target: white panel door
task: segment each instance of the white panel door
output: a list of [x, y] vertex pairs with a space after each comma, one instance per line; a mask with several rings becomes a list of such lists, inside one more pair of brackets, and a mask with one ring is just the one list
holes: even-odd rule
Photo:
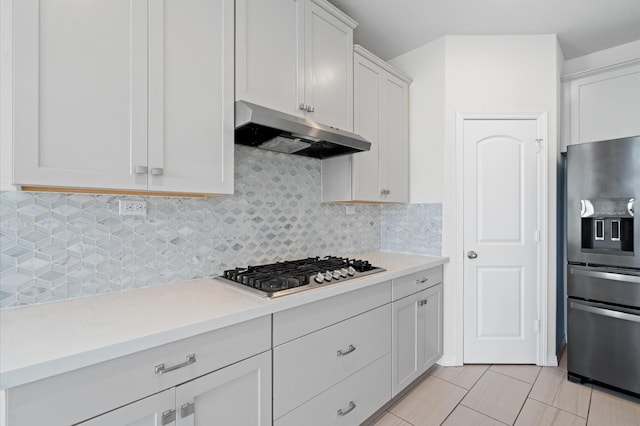
[[175, 390], [172, 388], [167, 390], [140, 400], [87, 421], [78, 424], [81, 426], [167, 426], [175, 425], [174, 417], [175, 415]]
[[464, 363], [536, 363], [537, 334], [534, 327], [537, 319], [538, 263], [538, 160], [538, 120], [474, 120], [466, 119], [463, 126], [464, 160], [464, 313]]
[[147, 174], [134, 174], [135, 167], [147, 165], [147, 3], [143, 1], [121, 0], [88, 0], [79, 2], [74, 0], [21, 0], [13, 2], [14, 34], [14, 184], [25, 185], [131, 189], [147, 189]]
[[211, 373], [176, 387], [176, 426], [196, 426], [223, 425], [246, 426], [266, 426], [272, 423], [272, 385], [271, 350]]
[[149, 3], [149, 161], [149, 189], [155, 191], [206, 193], [233, 193], [233, 148], [234, 126], [233, 94], [234, 80], [234, 2], [230, 0], [165, 0]]
[[353, 131], [353, 29], [312, 1], [307, 1], [305, 5], [304, 68], [305, 72], [304, 97], [299, 103], [305, 103], [314, 108], [313, 112], [307, 113], [308, 119], [346, 131]]

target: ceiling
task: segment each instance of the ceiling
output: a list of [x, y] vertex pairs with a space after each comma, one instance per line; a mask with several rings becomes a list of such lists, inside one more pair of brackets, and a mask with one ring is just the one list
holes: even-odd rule
[[565, 59], [569, 59], [640, 39], [640, 0], [334, 0], [329, 1], [357, 21], [360, 25], [355, 30], [354, 41], [386, 61], [445, 35], [482, 35], [557, 34]]

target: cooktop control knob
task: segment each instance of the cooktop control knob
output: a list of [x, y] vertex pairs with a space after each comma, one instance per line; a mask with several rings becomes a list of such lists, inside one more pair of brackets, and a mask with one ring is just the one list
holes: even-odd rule
[[333, 280], [332, 279], [333, 277], [331, 272], [330, 271], [326, 271], [324, 275], [324, 279], [329, 282]]
[[354, 275], [356, 271], [355, 270], [352, 266], [349, 266], [347, 270], [348, 271], [348, 275], [352, 276]]
[[317, 283], [321, 283], [324, 282], [324, 275], [320, 272], [318, 272], [314, 279]]
[[341, 270], [340, 268], [340, 273], [343, 278], [346, 278], [348, 275], [348, 270], [346, 268], [342, 268]]
[[332, 273], [333, 279], [337, 280], [341, 278], [341, 274], [340, 270], [334, 270]]

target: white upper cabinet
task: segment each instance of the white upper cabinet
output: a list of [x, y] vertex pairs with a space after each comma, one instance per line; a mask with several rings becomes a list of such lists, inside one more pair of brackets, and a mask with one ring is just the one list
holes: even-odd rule
[[347, 156], [323, 160], [323, 201], [408, 202], [408, 96], [410, 80], [360, 46], [356, 46], [354, 58], [354, 131], [372, 143], [370, 151]]
[[595, 72], [570, 81], [570, 144], [590, 142], [640, 135], [640, 63], [608, 70]]
[[233, 188], [233, 0], [201, 0], [132, 1], [128, 0], [88, 0], [81, 2], [69, 0], [18, 0], [13, 3], [14, 57], [14, 184], [21, 186], [38, 186], [194, 193], [231, 193]]
[[348, 131], [353, 131], [353, 30], [358, 24], [324, 0], [236, 0], [236, 100], [244, 100], [287, 113], [305, 117], [314, 121]]

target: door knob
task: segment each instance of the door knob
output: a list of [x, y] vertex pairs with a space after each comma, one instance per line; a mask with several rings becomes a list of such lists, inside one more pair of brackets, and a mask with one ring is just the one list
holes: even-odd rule
[[471, 251], [467, 252], [467, 257], [470, 259], [474, 259], [478, 257], [477, 253], [474, 251]]

